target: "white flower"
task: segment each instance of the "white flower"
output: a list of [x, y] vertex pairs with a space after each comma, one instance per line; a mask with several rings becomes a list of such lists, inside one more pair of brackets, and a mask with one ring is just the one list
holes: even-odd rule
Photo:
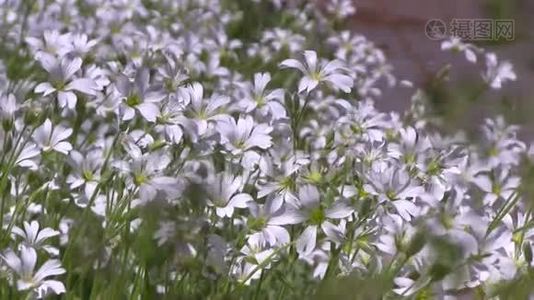
[[303, 255], [311, 253], [315, 248], [317, 240], [317, 231], [319, 227], [331, 241], [340, 242], [344, 239], [344, 233], [335, 225], [331, 223], [328, 219], [342, 219], [351, 215], [353, 210], [347, 203], [342, 200], [338, 200], [328, 207], [321, 203], [319, 191], [314, 185], [304, 185], [298, 189], [298, 205], [297, 210], [289, 209], [284, 213], [287, 224], [297, 224], [307, 220], [309, 224], [301, 234], [297, 241], [296, 247], [298, 252]]
[[349, 16], [353, 15], [356, 13], [356, 9], [354, 6], [354, 2], [351, 0], [331, 0], [327, 1], [327, 7], [326, 7], [328, 12], [334, 14], [338, 17], [341, 18], [345, 18]]
[[400, 216], [392, 214], [381, 218], [380, 222], [382, 231], [375, 245], [381, 251], [392, 256], [406, 250], [409, 243], [416, 232], [416, 228], [409, 223], [405, 222]]
[[419, 135], [416, 130], [412, 127], [408, 127], [406, 128], [402, 128], [399, 130], [400, 136], [400, 141], [397, 143], [392, 143], [388, 144], [388, 154], [393, 157], [402, 160], [402, 162], [410, 166], [418, 163], [418, 154], [425, 154], [423, 153], [432, 147], [432, 146], [428, 137]]
[[411, 220], [411, 216], [417, 216], [419, 213], [419, 208], [413, 203], [414, 199], [420, 196], [424, 193], [423, 187], [413, 184], [409, 175], [405, 170], [401, 169], [394, 165], [387, 163], [381, 163], [377, 164], [374, 164], [368, 175], [368, 183], [364, 185], [365, 192], [378, 196], [380, 202], [391, 203], [400, 215], [402, 217], [406, 220]]
[[385, 114], [378, 112], [370, 101], [366, 101], [365, 100], [357, 103], [356, 107], [351, 107], [349, 112], [335, 121], [341, 128], [338, 130], [336, 135], [345, 143], [352, 143], [356, 141], [366, 140], [380, 142], [384, 139], [386, 124], [385, 119]]
[[40, 230], [39, 222], [35, 221], [30, 222], [32, 223], [24, 222], [24, 230], [16, 226], [13, 226], [12, 233], [21, 237], [25, 245], [37, 249], [42, 248], [46, 250], [49, 254], [55, 255], [59, 254], [59, 250], [56, 248], [48, 245], [44, 245], [45, 241], [50, 238], [59, 235], [59, 231], [54, 230], [50, 228], [43, 228]]
[[123, 74], [119, 74], [115, 86], [122, 97], [123, 101], [121, 108], [123, 113], [122, 119], [127, 121], [132, 119], [135, 115], [136, 109], [146, 121], [155, 122], [159, 112], [159, 108], [158, 103], [165, 98], [165, 94], [158, 90], [154, 90], [149, 87], [150, 81], [150, 74], [148, 69], [143, 68], [136, 71], [135, 79], [132, 80]]
[[[170, 162], [170, 158], [162, 150], [154, 153], [142, 154], [140, 149], [135, 144], [128, 144], [132, 158], [131, 162], [117, 161], [112, 164], [117, 168], [129, 176], [128, 178], [130, 184], [139, 188], [138, 194], [140, 199], [143, 204], [149, 201], [156, 200], [157, 196], [176, 197], [180, 190], [181, 186], [179, 180], [173, 177], [165, 176], [163, 172]], [[159, 195], [160, 191], [163, 194]]]
[[239, 192], [242, 187], [243, 182], [241, 176], [234, 176], [228, 173], [219, 173], [210, 177], [205, 188], [207, 195], [207, 202], [208, 206], [216, 208], [215, 209], [217, 216], [222, 217], [232, 217], [235, 208], [246, 208], [249, 201], [252, 201], [252, 197], [248, 194]]
[[65, 293], [65, 287], [61, 281], [46, 279], [52, 276], [64, 274], [65, 270], [62, 268], [59, 260], [47, 260], [35, 273], [34, 271], [37, 261], [37, 253], [32, 247], [21, 246], [20, 256], [16, 255], [13, 251], [9, 250], [2, 255], [1, 257], [7, 265], [17, 276], [17, 289], [21, 291], [31, 289], [36, 293], [38, 298], [43, 298], [51, 291], [57, 294]]
[[477, 236], [478, 244], [477, 254], [479, 254], [479, 259], [474, 261], [468, 266], [471, 274], [471, 280], [468, 284], [475, 286], [481, 282], [486, 282], [490, 284], [496, 283], [502, 280], [508, 280], [512, 279], [518, 270], [518, 266], [516, 265], [513, 257], [515, 248], [513, 240], [513, 232], [505, 227], [500, 227], [486, 236], [484, 231], [482, 235]]
[[353, 80], [351, 76], [346, 75], [347, 71], [342, 62], [338, 60], [334, 60], [329, 62], [319, 62], [316, 51], [306, 50], [304, 54], [306, 65], [297, 60], [293, 59], [286, 59], [279, 65], [283, 68], [292, 68], [300, 70], [304, 74], [299, 83], [298, 92], [307, 91], [308, 93], [315, 89], [321, 82], [326, 82], [332, 85], [335, 89], [339, 89], [346, 93], [350, 92], [353, 85]]
[[21, 167], [28, 168], [32, 170], [33, 170], [37, 169], [37, 165], [35, 161], [33, 160], [32, 159], [40, 154], [40, 149], [33, 143], [28, 143], [22, 150], [18, 156], [16, 161], [15, 164]]
[[85, 34], [75, 34], [73, 35], [72, 36], [72, 49], [70, 53], [74, 54], [78, 56], [83, 56], [90, 52], [92, 48], [96, 45], [98, 41], [95, 39], [89, 40], [87, 35]]
[[258, 264], [253, 264], [247, 261], [244, 257], [240, 257], [231, 265], [230, 272], [233, 278], [242, 283], [246, 285], [250, 285], [252, 280], [259, 279], [263, 271], [262, 269], [258, 269]]
[[330, 260], [331, 259], [328, 251], [325, 251], [325, 246], [329, 246], [326, 242], [322, 245], [309, 253], [303, 254], [299, 257], [310, 265], [314, 267], [313, 273], [313, 277], [317, 279], [323, 279], [326, 274]]
[[163, 133], [167, 141], [171, 143], [177, 144], [181, 142], [184, 134], [183, 126], [190, 131], [196, 126], [183, 115], [183, 105], [176, 100], [178, 99], [171, 98], [167, 101], [164, 101], [160, 110], [160, 114], [157, 118], [156, 130]]
[[247, 84], [242, 88], [245, 93], [245, 96], [239, 103], [247, 114], [254, 110], [258, 112], [260, 116], [264, 117], [268, 115], [272, 116], [272, 119], [276, 120], [286, 117], [286, 111], [283, 105], [284, 95], [284, 91], [281, 89], [277, 89], [272, 91], [266, 90], [266, 86], [270, 82], [271, 78], [270, 73], [256, 73], [254, 76], [254, 81], [253, 85]]
[[202, 85], [196, 82], [184, 88], [179, 89], [180, 96], [186, 104], [186, 108], [184, 112], [184, 115], [192, 120], [196, 126], [195, 130], [198, 130], [198, 134], [202, 136], [207, 132], [209, 123], [217, 120], [226, 115], [224, 115], [221, 111], [231, 100], [227, 97], [214, 95], [209, 99], [204, 99], [204, 91]]
[[494, 119], [486, 119], [482, 128], [484, 136], [488, 145], [487, 153], [489, 157], [487, 163], [490, 167], [495, 168], [499, 166], [517, 165], [520, 161], [522, 153], [527, 150], [524, 142], [520, 141], [517, 136], [520, 127], [513, 125], [508, 125], [502, 116], [499, 116]]
[[219, 54], [215, 52], [214, 54], [209, 56], [207, 64], [203, 65], [202, 71], [206, 76], [211, 77], [220, 77], [221, 79], [225, 78], [230, 74], [229, 70], [225, 67], [221, 66], [220, 56]]
[[276, 51], [281, 51], [285, 46], [291, 54], [302, 49], [302, 47], [306, 40], [304, 36], [295, 33], [285, 28], [272, 28], [274, 29], [269, 29], [264, 32], [261, 40], [263, 45], [267, 45], [272, 48]]
[[56, 54], [60, 56], [63, 56], [68, 53], [72, 50], [71, 37], [71, 33], [67, 33], [61, 34], [56, 30], [45, 30], [43, 33], [43, 39], [32, 37], [27, 37], [25, 40], [30, 46], [34, 52], [44, 51], [50, 54]]
[[511, 197], [514, 192], [517, 192], [521, 181], [519, 177], [509, 175], [509, 169], [502, 169], [493, 179], [487, 174], [479, 174], [474, 178], [474, 182], [480, 189], [486, 193], [484, 197], [484, 203], [491, 206], [499, 199], [503, 200], [507, 200]]
[[484, 80], [488, 83], [491, 88], [496, 89], [500, 89], [502, 86], [502, 84], [509, 80], [514, 82], [517, 78], [517, 77], [513, 69], [513, 66], [509, 61], [499, 62], [495, 53], [486, 53], [486, 70], [484, 74], [482, 74]]
[[279, 225], [285, 225], [290, 223], [286, 223], [284, 212], [283, 200], [278, 197], [273, 197], [268, 199], [265, 204], [261, 205], [253, 201], [247, 202], [251, 216], [247, 219], [247, 224], [250, 229], [259, 232], [256, 232], [261, 238], [271, 246], [286, 244], [290, 242], [290, 236], [286, 229]]
[[177, 89], [188, 77], [186, 73], [181, 64], [179, 64], [179, 58], [175, 54], [169, 53], [165, 54], [166, 63], [162, 66], [158, 68], [158, 72], [164, 79], [164, 87], [167, 92], [175, 92]]
[[339, 59], [344, 61], [348, 61], [351, 56], [358, 53], [363, 51], [363, 48], [368, 47], [366, 40], [362, 35], [358, 35], [348, 30], [345, 30], [329, 38], [327, 41], [329, 44], [336, 48], [335, 57]]
[[272, 130], [272, 128], [265, 124], [254, 124], [254, 119], [248, 115], [243, 118], [241, 116], [237, 121], [231, 117], [225, 119], [219, 122], [217, 129], [221, 135], [221, 143], [230, 151], [234, 154], [237, 154], [255, 147], [262, 149], [268, 149], [271, 145], [271, 138], [269, 134]]
[[257, 185], [258, 193], [258, 198], [262, 198], [269, 195], [273, 195], [286, 201], [291, 201], [290, 199], [295, 197], [291, 187], [292, 183], [291, 176], [310, 161], [306, 158], [298, 155], [283, 157], [278, 156], [282, 154], [272, 151], [267, 155], [262, 156], [259, 161], [259, 168], [262, 175], [258, 181]]
[[100, 178], [99, 170], [104, 160], [102, 151], [98, 150], [93, 150], [84, 155], [77, 151], [71, 151], [70, 153], [68, 163], [72, 166], [72, 171], [67, 178], [67, 182], [72, 190], [83, 186], [86, 198], [90, 198], [97, 185]]
[[466, 59], [471, 62], [476, 64], [477, 60], [476, 52], [482, 51], [474, 45], [462, 42], [461, 37], [454, 36], [449, 39], [442, 42], [441, 47], [442, 50], [451, 50], [459, 52], [464, 52]]
[[77, 102], [77, 97], [74, 91], [76, 91], [90, 95], [95, 95], [100, 88], [91, 78], [78, 78], [72, 79], [75, 73], [80, 70], [82, 63], [82, 59], [78, 57], [71, 59], [64, 57], [59, 60], [55, 56], [42, 52], [37, 56], [43, 67], [49, 74], [49, 82], [40, 83], [35, 87], [34, 92], [37, 93], [41, 93], [46, 96], [56, 92], [59, 105], [62, 108], [66, 106], [70, 109], [74, 109]]
[[4, 120], [8, 120], [10, 121], [15, 117], [14, 115], [18, 108], [17, 102], [14, 94], [0, 94], [0, 118]]
[[246, 255], [248, 260], [252, 261], [256, 264], [262, 264], [266, 261], [265, 267], [267, 270], [270, 266], [270, 261], [266, 260], [270, 258], [272, 262], [272, 255], [274, 252], [274, 248], [269, 247], [269, 244], [265, 240], [260, 233], [256, 233], [258, 234], [253, 234], [248, 237], [247, 242], [241, 249], [240, 252], [245, 255]]
[[39, 147], [43, 151], [56, 151], [62, 153], [66, 155], [72, 150], [72, 146], [69, 142], [65, 141], [72, 133], [72, 129], [64, 127], [60, 125], [55, 126], [55, 128], [52, 128], [52, 124], [50, 120], [46, 119], [44, 123], [38, 128], [37, 128], [33, 134], [33, 138], [35, 142]]

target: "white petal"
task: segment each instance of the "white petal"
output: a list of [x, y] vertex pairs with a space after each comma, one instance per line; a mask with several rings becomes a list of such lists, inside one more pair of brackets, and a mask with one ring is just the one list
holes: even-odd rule
[[317, 226], [313, 225], [309, 225], [303, 232], [298, 239], [296, 245], [297, 252], [302, 255], [307, 255], [311, 253], [315, 248], [316, 244], [317, 228]]
[[237, 134], [238, 138], [241, 138], [249, 136], [254, 126], [254, 121], [252, 117], [251, 116], [247, 116], [244, 118], [239, 118], [236, 125], [235, 129], [237, 130]]
[[54, 130], [54, 131], [51, 138], [52, 144], [54, 144], [60, 141], [62, 141], [66, 139], [72, 135], [73, 129], [69, 128], [65, 128], [60, 125], [58, 125]]
[[56, 58], [56, 57], [48, 53], [44, 52], [39, 52], [37, 56], [37, 58], [41, 63], [42, 67], [50, 74], [55, 74], [53, 73], [57, 72], [57, 68], [59, 64], [59, 62]]
[[321, 71], [324, 75], [328, 75], [334, 72], [339, 69], [343, 69], [344, 63], [343, 65], [342, 61], [336, 59], [329, 62], [323, 67], [322, 66]]
[[319, 205], [320, 197], [319, 190], [315, 186], [307, 184], [299, 188], [298, 193], [298, 198], [300, 202], [304, 207], [311, 208], [315, 207]]
[[287, 114], [286, 113], [285, 107], [283, 105], [276, 101], [271, 101], [267, 103], [267, 105], [270, 109], [271, 110], [273, 119], [278, 119], [285, 118]]
[[43, 93], [43, 96], [46, 96], [52, 93], [57, 90], [48, 82], [44, 82], [37, 85], [34, 90], [35, 93]]
[[87, 78], [77, 78], [79, 79], [75, 79], [71, 82], [64, 88], [67, 90], [72, 90], [70, 89], [76, 90], [83, 93], [91, 95], [96, 95], [96, 91], [99, 90], [99, 86], [94, 82], [94, 80]]
[[142, 103], [136, 107], [139, 111], [142, 116], [148, 121], [151, 122], [155, 122], [157, 117], [159, 113], [159, 109], [155, 104], [151, 103]]
[[340, 200], [336, 201], [335, 201], [333, 205], [328, 209], [325, 211], [327, 217], [330, 218], [336, 219], [345, 218], [351, 215], [353, 211], [353, 210], [346, 202]]
[[135, 83], [143, 95], [145, 92], [148, 88], [150, 77], [149, 71], [146, 67], [141, 69], [136, 72]]
[[465, 52], [466, 59], [470, 62], [475, 63], [477, 62], [477, 57], [475, 53], [470, 49], [466, 49]]
[[290, 242], [290, 236], [288, 232], [285, 228], [278, 226], [267, 226], [265, 230], [272, 234], [276, 239], [278, 243], [278, 244], [282, 245], [286, 244]]
[[1, 256], [4, 262], [14, 271], [18, 273], [20, 273], [22, 269], [22, 262], [18, 256], [11, 250], [9, 250]]
[[283, 203], [282, 199], [279, 197], [272, 197], [274, 198], [267, 199], [264, 205], [264, 208], [267, 213], [271, 215], [275, 213], [282, 207]]
[[14, 226], [11, 231], [13, 233], [16, 235], [17, 235], [23, 238], [24, 240], [26, 237], [26, 233], [20, 228], [16, 226]]
[[282, 211], [273, 216], [269, 219], [268, 224], [275, 225], [281, 225], [298, 224], [303, 222], [307, 219], [306, 218], [300, 211], [293, 209], [288, 208], [284, 208]]
[[297, 60], [293, 59], [286, 59], [280, 63], [280, 67], [285, 68], [295, 68], [299, 70], [304, 73], [306, 73], [306, 70], [303, 64]]
[[60, 260], [54, 259], [53, 260], [49, 260], [44, 263], [35, 274], [34, 277], [35, 280], [38, 281], [44, 280], [46, 278], [52, 276], [64, 274], [66, 271], [61, 266]]
[[64, 78], [66, 80], [68, 79], [81, 68], [82, 63], [82, 59], [78, 57], [77, 57], [72, 60], [73, 61], [68, 61], [67, 57], [63, 59], [61, 65], [62, 65]]
[[304, 52], [305, 59], [309, 70], [313, 72], [317, 71], [317, 54], [315, 51], [307, 50]]
[[486, 176], [485, 175], [481, 175], [474, 178], [474, 183], [483, 191], [490, 193], [492, 192], [492, 183], [490, 179]]
[[206, 111], [210, 114], [214, 113], [214, 112], [230, 102], [230, 98], [224, 96], [220, 96], [218, 97], [213, 97], [210, 99], [209, 99], [207, 107], [206, 106]]
[[65, 287], [62, 282], [55, 280], [45, 280], [41, 286], [42, 287], [47, 287], [45, 288], [50, 289], [56, 294], [61, 294], [66, 292]]
[[21, 248], [20, 255], [22, 263], [22, 272], [25, 274], [32, 274], [36, 264], [37, 260], [37, 254], [35, 250], [31, 247], [22, 246]]
[[115, 85], [116, 89], [124, 96], [128, 96], [132, 88], [132, 84], [129, 78], [122, 74], [119, 74], [115, 83]]
[[246, 169], [252, 170], [253, 169], [255, 165], [257, 165], [259, 161], [261, 156], [257, 153], [253, 151], [248, 151], [244, 153], [242, 158], [241, 165]]
[[319, 83], [319, 81], [309, 78], [311, 77], [305, 76], [301, 78], [300, 82], [299, 80], [298, 92], [300, 93], [304, 91], [305, 89], [308, 93], [309, 92], [316, 88]]
[[144, 100], [148, 102], [159, 102], [165, 98], [166, 96], [164, 93], [160, 92], [149, 92], [144, 95]]
[[353, 85], [353, 79], [349, 76], [341, 74], [333, 74], [325, 77], [324, 80], [330, 82], [334, 87], [338, 88], [344, 92], [349, 94]]
[[260, 93], [264, 91], [271, 78], [269, 73], [258, 73], [254, 74], [254, 88], [256, 93]]
[[54, 230], [50, 228], [43, 228], [38, 234], [35, 241], [37, 243], [39, 243], [49, 238], [59, 235], [59, 231]]
[[219, 207], [216, 208], [216, 212], [217, 216], [221, 217], [222, 218], [226, 217], [230, 217], [233, 215], [234, 209], [233, 207], [228, 206], [223, 208]]
[[344, 238], [344, 234], [343, 233], [338, 227], [327, 221], [321, 224], [321, 228], [327, 237], [331, 240], [338, 243], [342, 242]]
[[66, 155], [73, 149], [71, 144], [68, 142], [60, 142], [54, 146], [54, 150], [58, 152], [62, 153]]
[[262, 134], [252, 133], [252, 135], [246, 141], [247, 148], [258, 147], [262, 149], [266, 149], [270, 147], [272, 144], [272, 137], [266, 134]]
[[411, 216], [414, 216], [418, 214], [419, 210], [417, 206], [413, 203], [411, 201], [405, 200], [396, 200], [391, 202], [396, 209], [400, 216], [407, 221], [411, 221]]
[[232, 197], [228, 204], [229, 206], [241, 208], [246, 208], [249, 201], [253, 201], [252, 197], [248, 194], [244, 193], [240, 193]]
[[140, 186], [139, 191], [139, 197], [141, 200], [142, 201], [147, 202], [145, 201], [150, 201], [154, 199], [157, 193], [157, 189], [152, 186], [147, 184], [144, 184]]
[[122, 120], [127, 121], [133, 119], [135, 115], [135, 110], [132, 108], [128, 106], [124, 106], [126, 107], [123, 107], [123, 113]]
[[76, 95], [73, 92], [69, 91], [64, 92], [59, 90], [58, 95], [58, 99], [60, 107], [63, 108], [66, 106], [70, 109], [74, 109], [76, 105], [77, 99]]
[[48, 118], [40, 127], [36, 129], [35, 134], [34, 132], [33, 137], [36, 143], [42, 146], [48, 144], [51, 134], [52, 127], [51, 122]]

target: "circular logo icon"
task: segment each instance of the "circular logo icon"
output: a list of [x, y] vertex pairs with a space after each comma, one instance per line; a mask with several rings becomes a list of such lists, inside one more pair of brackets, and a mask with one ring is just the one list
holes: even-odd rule
[[447, 30], [446, 31], [446, 26], [445, 22], [439, 19], [431, 19], [426, 23], [425, 28], [425, 34], [429, 39], [433, 40], [437, 40], [445, 38]]

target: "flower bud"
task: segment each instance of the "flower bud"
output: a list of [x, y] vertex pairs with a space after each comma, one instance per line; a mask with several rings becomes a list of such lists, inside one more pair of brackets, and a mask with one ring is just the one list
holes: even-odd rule
[[2, 127], [5, 132], [10, 132], [13, 127], [13, 120], [11, 119], [6, 119], [2, 120]]
[[532, 249], [531, 246], [530, 242], [525, 242], [523, 245], [523, 252], [525, 259], [529, 266], [531, 264], [533, 257]]
[[30, 126], [36, 126], [42, 123], [43, 122], [46, 115], [41, 113], [41, 111], [34, 109], [30, 109], [25, 112], [24, 117], [24, 123]]
[[407, 257], [410, 257], [416, 254], [420, 251], [422, 250], [426, 243], [426, 234], [422, 231], [418, 231], [411, 239], [408, 245], [407, 244], [406, 253]]

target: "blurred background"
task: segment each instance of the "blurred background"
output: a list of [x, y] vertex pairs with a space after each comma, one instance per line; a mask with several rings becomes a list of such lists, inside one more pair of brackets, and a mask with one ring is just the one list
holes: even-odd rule
[[[534, 0], [529, 0], [354, 0], [358, 11], [352, 18], [350, 26], [357, 32], [363, 34], [384, 51], [398, 79], [406, 79], [412, 81], [415, 87], [424, 87], [428, 94], [436, 112], [445, 117], [447, 127], [452, 130], [464, 129], [469, 133], [475, 135], [483, 118], [502, 114], [509, 122], [523, 125], [521, 132], [522, 137], [530, 140], [534, 138], [534, 45], [532, 29], [534, 29]], [[500, 60], [509, 60], [513, 65], [518, 78], [515, 82], [507, 82], [499, 92], [490, 91], [478, 96], [477, 91], [482, 83], [480, 74], [485, 68], [483, 57], [479, 57], [477, 65], [467, 62], [463, 54], [440, 50], [441, 42], [429, 39], [425, 34], [425, 24], [432, 19], [441, 19], [449, 26], [451, 19], [482, 19], [513, 19], [515, 23], [515, 37], [513, 41], [489, 41], [472, 43], [488, 51], [495, 52]], [[401, 111], [409, 107], [414, 90], [400, 87], [385, 89], [383, 94], [376, 103], [379, 108], [386, 111], [394, 110]], [[436, 79], [436, 74], [447, 64], [451, 65], [449, 82], [443, 82]]]

